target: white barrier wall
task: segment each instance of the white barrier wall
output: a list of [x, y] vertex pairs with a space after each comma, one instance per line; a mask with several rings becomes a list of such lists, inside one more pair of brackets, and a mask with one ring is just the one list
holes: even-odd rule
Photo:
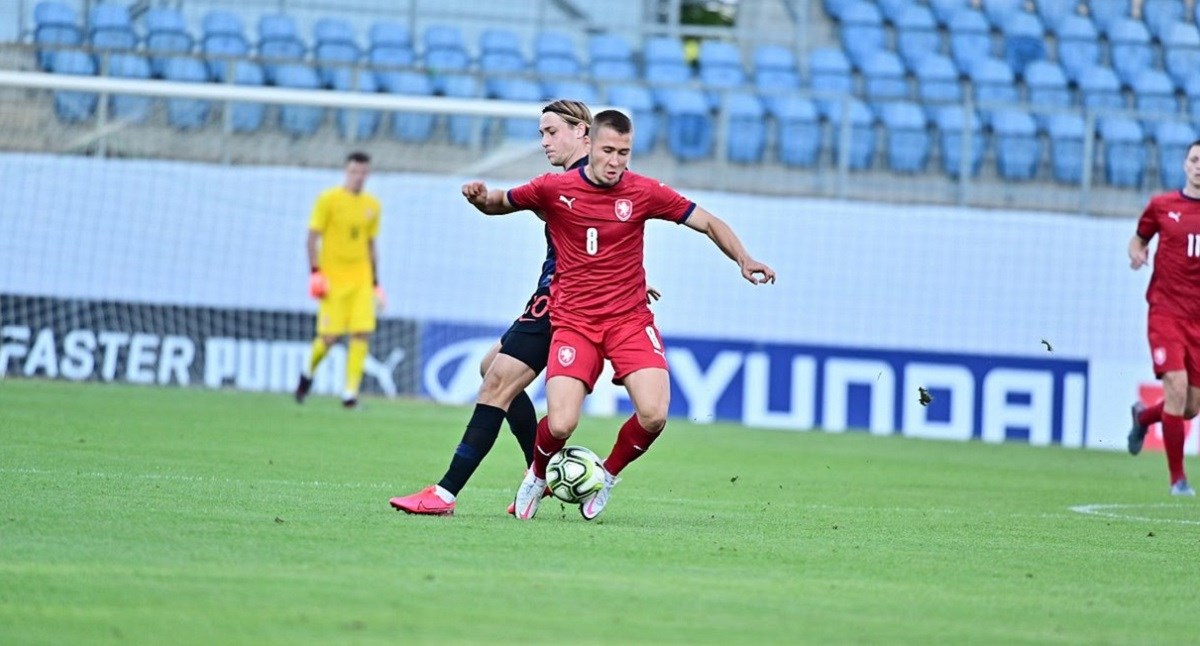
[[[1056, 373], [1056, 407], [1081, 398], [1078, 412], [1055, 408], [1056, 442], [1116, 447], [1128, 429], [1128, 405], [1150, 376], [1144, 332], [1146, 272], [1130, 272], [1124, 252], [1134, 219], [1107, 220], [1038, 213], [888, 205], [883, 194], [878, 204], [684, 192], [732, 225], [754, 255], [779, 271], [776, 286], [751, 286], [703, 235], [659, 221], [647, 226], [648, 280], [666, 294], [655, 310], [664, 336], [836, 349], [816, 364], [820, 385], [832, 378], [830, 359], [855, 351], [1081, 361], [1086, 373], [1077, 383], [1073, 367]], [[0, 293], [309, 313], [304, 237], [311, 202], [319, 191], [340, 181], [339, 171], [284, 168], [250, 168], [27, 155], [0, 155]], [[544, 249], [541, 223], [528, 213], [487, 219], [465, 203], [458, 190], [464, 178], [415, 175], [375, 175], [367, 185], [384, 203], [380, 278], [391, 294], [391, 315], [421, 321], [448, 321], [504, 326], [518, 314], [535, 283]], [[824, 416], [812, 422], [837, 425], [836, 403], [826, 402]], [[888, 416], [872, 404], [870, 417], [886, 427]], [[886, 409], [903, 422], [903, 397]], [[699, 365], [700, 375], [717, 364]]]

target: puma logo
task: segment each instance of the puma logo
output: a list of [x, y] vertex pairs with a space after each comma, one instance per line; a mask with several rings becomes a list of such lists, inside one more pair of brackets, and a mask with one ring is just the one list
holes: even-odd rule
[[561, 195], [559, 197], [559, 201], [565, 203], [569, 209], [573, 210], [573, 202], [578, 198], [569, 198], [565, 196]]
[[1181, 213], [1172, 211], [1168, 213], [1168, 217], [1176, 222], [1179, 222], [1181, 217]]

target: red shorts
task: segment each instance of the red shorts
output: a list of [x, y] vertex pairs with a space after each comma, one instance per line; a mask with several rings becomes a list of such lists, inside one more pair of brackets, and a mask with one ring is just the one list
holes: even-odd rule
[[614, 370], [613, 383], [620, 384], [627, 375], [645, 368], [668, 369], [664, 345], [654, 322], [653, 314], [647, 311], [634, 313], [626, 317], [605, 321], [596, 326], [566, 324], [554, 324], [546, 377], [567, 376], [583, 381], [590, 393], [602, 370], [605, 358], [610, 361]]
[[1151, 313], [1148, 318], [1148, 336], [1155, 376], [1160, 378], [1165, 373], [1186, 370], [1189, 385], [1200, 387], [1200, 322], [1170, 315]]

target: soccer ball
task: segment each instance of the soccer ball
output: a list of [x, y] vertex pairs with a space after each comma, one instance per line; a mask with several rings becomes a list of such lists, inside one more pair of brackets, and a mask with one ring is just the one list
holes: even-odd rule
[[547, 487], [556, 498], [569, 503], [578, 503], [605, 486], [605, 472], [600, 458], [593, 451], [581, 446], [567, 446], [553, 455], [548, 462], [546, 471]]

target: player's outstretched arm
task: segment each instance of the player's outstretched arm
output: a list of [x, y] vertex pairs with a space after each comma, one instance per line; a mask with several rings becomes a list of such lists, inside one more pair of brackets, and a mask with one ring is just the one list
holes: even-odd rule
[[507, 192], [499, 189], [489, 190], [483, 181], [472, 181], [463, 185], [462, 193], [469, 203], [486, 215], [502, 215], [512, 213], [519, 210], [508, 201]]
[[774, 283], [776, 278], [775, 270], [751, 257], [735, 233], [724, 221], [697, 205], [686, 222], [689, 227], [708, 236], [726, 255], [737, 263], [744, 278], [754, 284]]
[[1149, 241], [1142, 238], [1136, 234], [1130, 240], [1128, 248], [1128, 253], [1130, 260], [1130, 265], [1133, 270], [1139, 269], [1148, 262], [1148, 255]]

